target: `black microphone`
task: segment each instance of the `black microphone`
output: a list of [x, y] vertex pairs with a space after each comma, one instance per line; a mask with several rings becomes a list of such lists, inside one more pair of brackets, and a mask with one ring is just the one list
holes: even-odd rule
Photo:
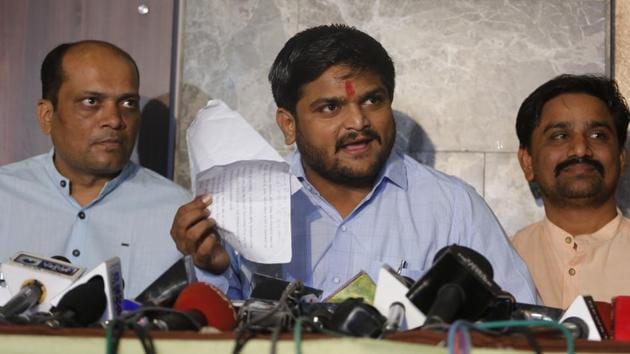
[[[451, 245], [442, 249], [436, 254], [432, 268], [410, 288], [406, 295], [415, 306], [428, 316], [425, 324], [444, 323], [450, 323], [457, 319], [463, 319], [471, 321], [477, 321], [498, 298], [506, 298], [506, 293], [492, 280], [493, 274], [492, 267], [486, 258], [477, 252], [469, 248], [457, 245]], [[510, 294], [509, 298], [513, 300]]]
[[107, 303], [104, 280], [102, 276], [98, 275], [93, 277], [85, 283], [79, 285], [69, 291], [62, 297], [57, 305], [50, 310], [52, 314], [52, 318], [47, 319], [45, 323], [51, 327], [85, 327], [99, 320], [105, 311]]
[[196, 281], [196, 277], [191, 256], [185, 256], [178, 260], [168, 269], [163, 273], [138, 295], [134, 300], [146, 306], [152, 306], [171, 307], [182, 290], [190, 284]]
[[6, 302], [4, 306], [0, 307], [0, 318], [9, 319], [28, 310], [41, 302], [45, 296], [45, 288], [42, 283], [33, 279], [23, 285], [21, 289], [10, 299]]

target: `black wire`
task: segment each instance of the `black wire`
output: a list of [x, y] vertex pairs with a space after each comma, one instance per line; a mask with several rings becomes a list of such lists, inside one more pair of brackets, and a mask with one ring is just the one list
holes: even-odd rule
[[[239, 354], [249, 340], [255, 336], [257, 328], [255, 326], [260, 324], [278, 314], [272, 335], [272, 353], [275, 353], [275, 342], [282, 329], [282, 322], [284, 318], [295, 319], [291, 304], [295, 305], [298, 302], [297, 297], [302, 289], [303, 284], [299, 281], [293, 281], [286, 287], [277, 303], [266, 313], [262, 316], [251, 321], [247, 321], [246, 314], [249, 306], [253, 301], [246, 302], [241, 308], [238, 315], [239, 324], [236, 330], [237, 336], [235, 346], [233, 350], [233, 354]], [[275, 336], [273, 335], [276, 331], [278, 332]]]

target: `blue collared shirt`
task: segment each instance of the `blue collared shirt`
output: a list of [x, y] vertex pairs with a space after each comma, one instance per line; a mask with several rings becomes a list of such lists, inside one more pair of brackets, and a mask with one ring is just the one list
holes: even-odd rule
[[[47, 154], [39, 155], [22, 161], [0, 167], [0, 262], [6, 260], [20, 250], [43, 256], [63, 255], [73, 263], [91, 269], [108, 259], [116, 256], [120, 257], [125, 287], [125, 297], [135, 297], [181, 256], [169, 234], [170, 228], [177, 208], [192, 198], [187, 191], [155, 173], [130, 162], [124, 168], [119, 175], [105, 185], [96, 199], [82, 208], [70, 194], [70, 181], [59, 173], [53, 163], [53, 150]], [[216, 279], [197, 270], [197, 277], [220, 284], [225, 279]]]
[[387, 264], [395, 268], [404, 260], [408, 263], [402, 274], [417, 279], [431, 267], [435, 253], [445, 246], [457, 244], [473, 248], [488, 258], [494, 270], [494, 279], [501, 287], [514, 295], [519, 302], [536, 303], [535, 287], [524, 263], [511, 246], [496, 218], [484, 201], [472, 187], [455, 177], [449, 176], [419, 163], [408, 156], [393, 151], [381, 172], [373, 189], [345, 219], [318, 192], [305, 177], [299, 151], [288, 157], [292, 172], [301, 181], [303, 188], [292, 196], [292, 262], [274, 266], [253, 264], [232, 253], [233, 261], [231, 269], [225, 274], [230, 283], [229, 296], [234, 297], [249, 295], [251, 275], [256, 271], [287, 279], [300, 279], [307, 285], [324, 290], [324, 297], [337, 289], [361, 270], [366, 271], [375, 282], [381, 265]]

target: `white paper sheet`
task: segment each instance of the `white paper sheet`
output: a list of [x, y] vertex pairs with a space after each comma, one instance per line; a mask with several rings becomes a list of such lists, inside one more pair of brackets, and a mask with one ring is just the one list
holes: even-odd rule
[[291, 190], [289, 167], [286, 162], [263, 160], [249, 160], [236, 162], [223, 166], [216, 166], [199, 173], [196, 178], [196, 195], [211, 194], [214, 199], [210, 207], [211, 215], [217, 222], [220, 227], [221, 236], [238, 252], [248, 260], [260, 263], [288, 263], [291, 259], [291, 210], [290, 206]]

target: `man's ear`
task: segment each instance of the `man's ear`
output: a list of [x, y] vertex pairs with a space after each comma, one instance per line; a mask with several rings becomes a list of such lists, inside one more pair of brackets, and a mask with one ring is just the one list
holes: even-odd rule
[[621, 150], [619, 158], [620, 160], [620, 175], [623, 175], [625, 171], [626, 157], [626, 149], [623, 147], [621, 147]]
[[39, 124], [41, 129], [46, 135], [50, 135], [51, 130], [52, 126], [52, 121], [54, 113], [54, 108], [51, 101], [47, 99], [39, 99], [37, 106], [37, 113]]
[[277, 124], [283, 132], [285, 139], [285, 144], [290, 145], [295, 143], [296, 137], [296, 121], [294, 116], [287, 110], [282, 108], [278, 108], [276, 112], [276, 120]]
[[533, 182], [535, 178], [533, 167], [532, 158], [527, 148], [520, 147], [518, 151], [518, 157], [519, 163], [524, 174], [524, 175], [528, 182]]

